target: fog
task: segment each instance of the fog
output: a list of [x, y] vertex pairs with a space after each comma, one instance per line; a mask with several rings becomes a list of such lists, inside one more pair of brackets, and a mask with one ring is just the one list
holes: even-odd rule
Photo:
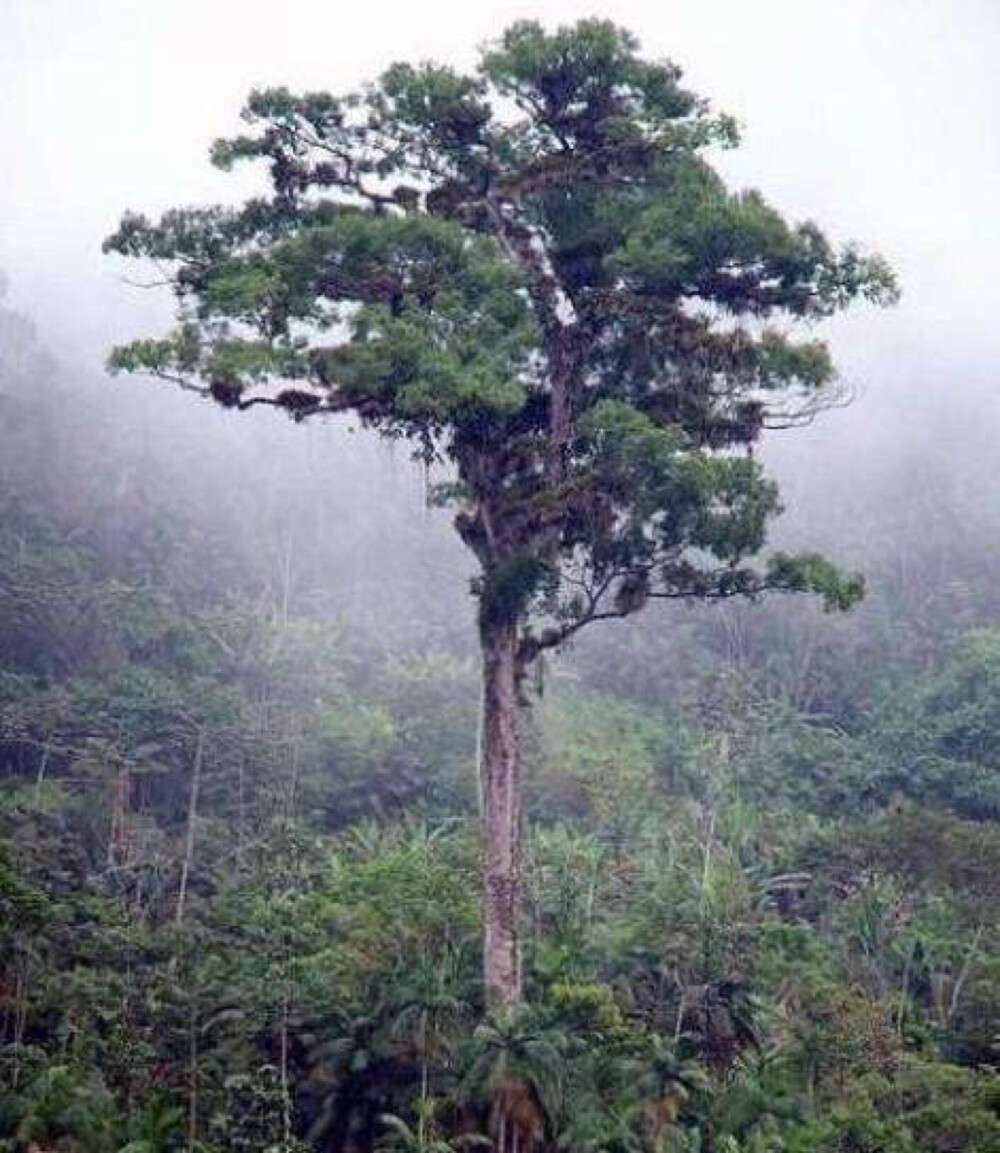
[[901, 273], [905, 302], [892, 318], [858, 315], [837, 329], [837, 346], [846, 369], [875, 385], [901, 367], [924, 364], [931, 373], [977, 365], [997, 351], [995, 266], [1000, 255], [1000, 237], [990, 224], [1000, 196], [1000, 125], [991, 113], [1000, 98], [995, 62], [1000, 45], [1000, 9], [988, 0], [842, 0], [776, 0], [752, 5], [730, 0], [684, 3], [453, 3], [358, 5], [289, 0], [279, 10], [264, 2], [134, 0], [6, 0], [0, 8], [0, 133], [5, 167], [0, 260], [14, 281], [15, 298], [91, 363], [149, 307], [121, 284], [118, 270], [100, 255], [100, 242], [126, 208], [154, 212], [175, 204], [231, 199], [240, 194], [239, 180], [213, 171], [205, 155], [212, 139], [233, 129], [243, 97], [252, 85], [285, 84], [293, 88], [350, 88], [399, 58], [437, 58], [460, 63], [512, 19], [532, 15], [554, 23], [600, 12], [636, 31], [649, 54], [668, 55], [683, 66], [690, 84], [741, 120], [745, 145], [724, 164], [738, 182], [757, 185], [793, 216], [815, 216], [836, 236], [878, 246]]
[[[1000, 1149], [1000, 394], [1000, 228], [1000, 0], [423, 0], [0, 0], [0, 1151], [362, 1153], [555, 1153], [560, 1150], [996, 1152]], [[477, 46], [521, 16], [565, 23], [607, 15], [685, 69], [687, 85], [739, 119], [744, 146], [711, 157], [734, 186], [757, 187], [786, 216], [885, 256], [903, 289], [897, 308], [859, 305], [822, 326], [853, 402], [755, 443], [755, 412], [711, 395], [722, 374], [743, 400], [749, 376], [824, 375], [762, 340], [760, 360], [688, 336], [672, 311], [671, 265], [711, 308], [742, 303], [713, 202], [681, 160], [678, 197], [661, 196], [666, 227], [632, 230], [611, 305], [635, 332], [650, 296], [672, 314], [650, 326], [669, 368], [600, 336], [580, 360], [595, 376], [620, 363], [623, 377], [595, 390], [574, 364], [577, 329], [538, 341], [525, 369], [509, 281], [471, 246], [454, 262], [436, 225], [347, 220], [280, 248], [271, 269], [211, 267], [206, 312], [247, 309], [262, 336], [287, 303], [294, 334], [309, 325], [309, 286], [380, 302], [413, 292], [356, 360], [316, 357], [302, 375], [366, 392], [355, 412], [433, 430], [433, 387], [468, 494], [458, 526], [484, 559], [479, 572], [432, 486], [451, 477], [349, 417], [323, 418], [303, 390], [261, 397], [245, 345], [204, 363], [218, 404], [140, 375], [105, 373], [111, 347], [170, 330], [176, 300], [100, 248], [125, 213], [244, 200], [264, 186], [260, 173], [211, 167], [211, 141], [240, 132], [239, 112], [251, 87], [349, 91], [402, 58], [472, 64]], [[586, 119], [568, 137], [614, 194], [575, 214], [527, 186], [554, 223], [555, 264], [605, 298], [589, 257], [646, 178], [639, 148], [602, 167], [611, 131]], [[771, 270], [786, 250], [766, 234], [746, 301], [834, 299], [841, 266], [809, 255], [774, 288]], [[746, 449], [778, 480], [784, 505], [764, 549], [800, 554], [768, 569], [748, 556], [773, 493], [734, 452]], [[509, 374], [536, 366], [551, 388], [508, 417]], [[511, 243], [522, 263], [531, 218], [512, 205]], [[727, 451], [707, 463], [685, 436]], [[646, 237], [667, 266], [643, 270]], [[733, 231], [753, 237], [760, 218], [750, 210]], [[559, 600], [546, 596], [555, 552]]]
[[[900, 275], [903, 302], [888, 314], [861, 306], [824, 328], [845, 377], [860, 397], [848, 410], [829, 413], [813, 427], [771, 438], [765, 450], [783, 482], [789, 514], [780, 536], [800, 544], [833, 543], [848, 560], [870, 556], [873, 536], [908, 518], [893, 505], [905, 498], [947, 506], [953, 520], [977, 508], [988, 524], [995, 497], [992, 458], [1000, 417], [994, 377], [1000, 351], [999, 233], [993, 222], [1000, 200], [1000, 88], [1000, 8], [990, 0], [772, 0], [762, 4], [717, 0], [694, 3], [445, 3], [365, 5], [289, 0], [278, 7], [255, 0], [90, 0], [4, 0], [0, 8], [0, 141], [4, 163], [0, 264], [10, 280], [9, 305], [32, 318], [66, 381], [97, 377], [110, 345], [168, 323], [170, 297], [129, 284], [124, 268], [100, 252], [101, 242], [127, 208], [154, 214], [172, 205], [241, 199], [253, 185], [253, 175], [218, 173], [207, 162], [209, 142], [234, 130], [243, 98], [254, 84], [347, 90], [400, 58], [434, 58], [460, 64], [512, 19], [528, 16], [555, 23], [593, 14], [608, 15], [637, 33], [649, 55], [668, 55], [684, 68], [688, 84], [739, 118], [745, 143], [718, 163], [737, 184], [756, 186], [793, 218], [816, 218], [837, 240], [854, 240], [883, 253]], [[339, 509], [352, 508], [413, 537], [429, 532], [435, 547], [420, 554], [451, 590], [464, 588], [460, 553], [447, 544], [447, 527], [422, 511], [419, 479], [404, 456], [359, 437], [345, 458], [341, 433], [293, 430], [273, 418], [233, 420], [138, 380], [100, 386], [129, 390], [140, 443], [212, 451], [230, 462], [230, 481], [303, 455], [321, 461], [318, 485], [340, 485]], [[998, 547], [987, 531], [977, 547], [992, 558]]]

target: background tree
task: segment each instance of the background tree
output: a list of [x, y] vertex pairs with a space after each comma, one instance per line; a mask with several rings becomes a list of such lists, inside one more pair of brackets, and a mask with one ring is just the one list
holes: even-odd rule
[[549, 34], [530, 21], [513, 25], [467, 76], [437, 65], [394, 65], [374, 84], [344, 97], [273, 90], [252, 93], [243, 115], [251, 132], [215, 145], [216, 164], [262, 159], [269, 167], [271, 192], [240, 207], [170, 211], [158, 222], [128, 214], [107, 249], [164, 267], [179, 299], [180, 325], [172, 335], [116, 349], [113, 368], [157, 374], [232, 409], [274, 406], [299, 419], [350, 411], [384, 436], [406, 439], [426, 462], [447, 461], [455, 478], [438, 493], [456, 506], [455, 527], [478, 561], [479, 633], [483, 659], [484, 975], [488, 1004], [511, 1007], [520, 1001], [520, 794], [517, 716], [525, 676], [537, 658], [597, 620], [626, 617], [654, 598], [753, 596], [768, 589], [821, 592], [830, 606], [845, 607], [861, 589], [819, 556], [776, 556], [754, 567], [779, 495], [748, 451], [766, 426], [806, 422], [822, 407], [835, 373], [823, 343], [791, 337], [784, 327], [825, 317], [860, 297], [884, 304], [896, 296], [892, 274], [881, 260], [833, 247], [814, 224], [790, 225], [755, 192], [731, 193], [704, 157], [708, 148], [736, 144], [735, 125], [682, 87], [674, 64], [644, 61], [629, 33], [594, 19]]

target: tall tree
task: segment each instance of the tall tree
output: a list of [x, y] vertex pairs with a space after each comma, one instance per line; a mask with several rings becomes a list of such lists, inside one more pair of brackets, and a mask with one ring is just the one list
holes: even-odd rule
[[239, 206], [172, 210], [157, 221], [129, 213], [106, 243], [107, 251], [157, 262], [177, 293], [180, 324], [171, 335], [115, 349], [112, 369], [151, 373], [236, 410], [275, 406], [299, 421], [349, 411], [385, 437], [404, 438], [424, 460], [448, 462], [455, 480], [439, 491], [455, 508], [454, 526], [477, 560], [478, 628], [483, 660], [484, 976], [488, 1005], [513, 1006], [522, 998], [518, 921], [521, 889], [518, 712], [526, 673], [544, 650], [557, 648], [593, 621], [631, 616], [652, 599], [751, 597], [770, 589], [820, 592], [830, 606], [847, 607], [862, 589], [821, 557], [778, 555], [754, 565], [779, 496], [749, 451], [768, 425], [798, 425], [822, 407], [836, 376], [824, 343], [795, 336], [796, 324], [825, 318], [857, 298], [888, 304], [897, 295], [893, 276], [883, 260], [832, 246], [814, 223], [790, 225], [756, 192], [731, 192], [706, 158], [710, 149], [737, 144], [736, 126], [682, 86], [677, 66], [644, 60], [633, 36], [605, 21], [589, 20], [551, 32], [521, 21], [485, 50], [469, 75], [433, 64], [394, 64], [377, 82], [345, 96], [271, 89], [252, 93], [243, 114], [248, 133], [216, 143], [212, 159], [222, 169], [247, 159], [268, 165], [270, 193]]

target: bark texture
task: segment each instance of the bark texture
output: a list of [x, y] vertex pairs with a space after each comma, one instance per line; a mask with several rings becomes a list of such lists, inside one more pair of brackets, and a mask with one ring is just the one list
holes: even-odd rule
[[483, 915], [484, 919], [483, 962], [486, 999], [489, 1010], [513, 1007], [521, 1001], [521, 965], [519, 923], [521, 896], [521, 808], [517, 684], [517, 625], [505, 623], [482, 630], [483, 673], [483, 740], [481, 765], [483, 808]]

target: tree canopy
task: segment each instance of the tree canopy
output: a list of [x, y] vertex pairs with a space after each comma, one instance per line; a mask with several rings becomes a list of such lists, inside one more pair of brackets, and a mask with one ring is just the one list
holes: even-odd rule
[[173, 335], [116, 349], [111, 366], [163, 375], [228, 407], [276, 406], [296, 419], [349, 410], [385, 436], [406, 438], [423, 458], [455, 466], [456, 483], [439, 486], [439, 496], [457, 506], [456, 527], [483, 567], [478, 587], [483, 621], [516, 623], [521, 672], [540, 649], [559, 645], [591, 620], [629, 615], [651, 598], [751, 596], [768, 588], [819, 591], [832, 607], [850, 605], [862, 587], [820, 557], [778, 555], [755, 567], [779, 495], [749, 451], [767, 426], [805, 422], [823, 407], [836, 374], [824, 343], [797, 330], [861, 298], [884, 305], [896, 298], [896, 281], [883, 259], [833, 245], [814, 223], [790, 224], [756, 191], [732, 192], [710, 164], [711, 151], [738, 143], [737, 125], [683, 86], [675, 64], [643, 59], [635, 38], [605, 20], [588, 20], [550, 32], [530, 20], [512, 25], [467, 74], [435, 64], [395, 64], [374, 83], [343, 96], [272, 89], [253, 92], [244, 110], [246, 134], [216, 142], [212, 160], [223, 169], [248, 160], [267, 165], [270, 193], [239, 206], [173, 210], [157, 221], [129, 214], [106, 244], [110, 251], [157, 261], [178, 294], [180, 323]]

